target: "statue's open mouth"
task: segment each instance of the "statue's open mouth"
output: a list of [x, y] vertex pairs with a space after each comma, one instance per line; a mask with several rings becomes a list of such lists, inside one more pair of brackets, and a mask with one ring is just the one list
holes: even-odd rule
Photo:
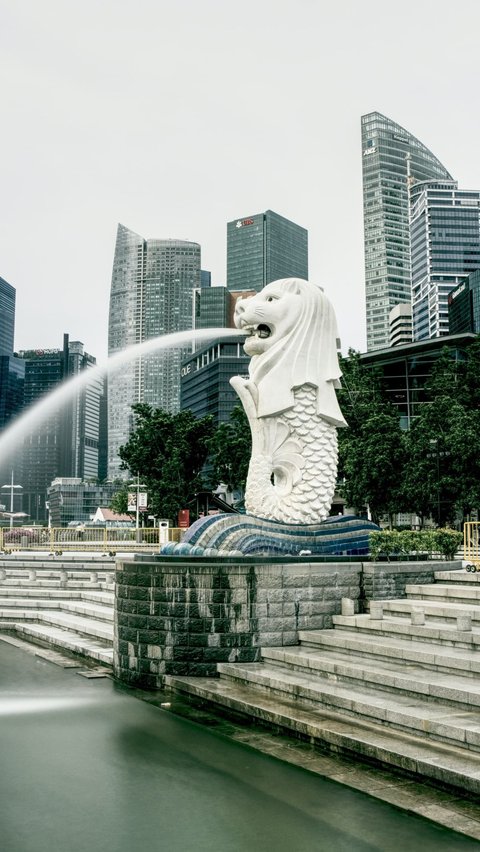
[[267, 338], [271, 336], [272, 332], [271, 328], [267, 325], [262, 323], [256, 326], [250, 326], [243, 329], [248, 333], [249, 336], [256, 336], [260, 338]]

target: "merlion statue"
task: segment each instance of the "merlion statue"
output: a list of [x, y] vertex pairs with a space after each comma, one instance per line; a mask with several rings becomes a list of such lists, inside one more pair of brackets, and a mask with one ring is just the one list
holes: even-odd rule
[[246, 485], [245, 502], [247, 514], [284, 523], [315, 524], [328, 517], [335, 488], [337, 468], [337, 427], [347, 426], [339, 407], [334, 388], [341, 386], [337, 351], [337, 327], [333, 307], [319, 286], [297, 277], [273, 281], [254, 296], [236, 301], [235, 325], [248, 334], [243, 349], [251, 358], [248, 379], [233, 377], [231, 383], [241, 400], [249, 420], [252, 436], [252, 453]]
[[270, 283], [261, 292], [236, 302], [235, 325], [247, 335], [243, 349], [251, 357], [248, 379], [237, 376], [230, 380], [242, 402], [249, 420], [252, 436], [252, 451], [246, 486], [245, 502], [247, 513], [233, 513], [202, 517], [193, 523], [180, 543], [170, 542], [162, 546], [161, 553], [185, 557], [280, 556], [292, 557], [345, 555], [358, 557], [369, 553], [369, 535], [376, 525], [351, 515], [328, 517], [336, 483], [337, 463], [337, 428], [346, 425], [337, 401], [335, 389], [340, 386], [340, 371], [337, 354], [337, 327], [333, 308], [320, 287], [301, 279], [289, 278]]

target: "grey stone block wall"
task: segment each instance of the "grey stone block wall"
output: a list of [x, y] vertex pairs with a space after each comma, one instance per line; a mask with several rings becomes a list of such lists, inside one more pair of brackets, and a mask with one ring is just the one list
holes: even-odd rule
[[406, 598], [405, 586], [409, 584], [429, 584], [435, 581], [434, 575], [436, 571], [456, 570], [461, 568], [461, 561], [448, 562], [442, 561], [413, 561], [409, 562], [367, 562], [363, 564], [362, 587], [362, 602], [366, 604], [371, 600], [384, 600], [392, 598]]
[[179, 557], [155, 557], [139, 555], [117, 561], [116, 578], [114, 663], [116, 676], [123, 681], [144, 688], [160, 688], [164, 675], [214, 676], [217, 662], [258, 660], [261, 646], [293, 645], [298, 643], [298, 630], [332, 627], [332, 615], [340, 613], [342, 596], [359, 600], [361, 563], [291, 562], [243, 557], [239, 560], [207, 559], [183, 560]]

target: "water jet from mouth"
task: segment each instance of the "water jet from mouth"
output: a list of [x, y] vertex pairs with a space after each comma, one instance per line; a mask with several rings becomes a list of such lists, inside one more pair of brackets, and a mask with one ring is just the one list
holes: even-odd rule
[[21, 415], [13, 421], [0, 437], [0, 463], [7, 461], [7, 456], [17, 448], [21, 440], [34, 428], [39, 426], [53, 413], [71, 400], [77, 392], [94, 380], [141, 356], [149, 355], [161, 350], [188, 346], [193, 340], [204, 342], [222, 337], [237, 336], [242, 333], [238, 329], [226, 328], [212, 328], [181, 331], [159, 336], [129, 347], [110, 357], [105, 364], [85, 370], [59, 385], [51, 392], [40, 398], [38, 402], [31, 406]]

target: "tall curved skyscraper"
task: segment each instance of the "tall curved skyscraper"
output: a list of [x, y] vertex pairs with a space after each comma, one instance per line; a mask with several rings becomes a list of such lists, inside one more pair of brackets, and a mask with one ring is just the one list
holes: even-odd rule
[[[170, 239], [145, 239], [119, 223], [118, 228], [113, 266], [109, 314], [109, 356], [130, 346], [167, 333], [191, 329], [193, 324], [193, 291], [200, 286], [201, 249], [199, 243]], [[182, 358], [192, 350], [186, 348], [170, 350], [134, 360], [108, 376], [108, 475], [110, 479], [126, 475], [120, 470], [119, 447], [126, 443], [133, 426], [132, 405], [137, 402], [145, 402], [175, 414], [180, 408], [180, 366]]]
[[376, 111], [361, 118], [363, 182], [364, 238], [367, 335], [367, 350], [389, 347], [389, 313], [396, 304], [411, 301], [411, 278], [409, 212], [409, 184], [432, 179], [452, 179], [450, 174], [435, 156], [418, 140], [402, 127]]

